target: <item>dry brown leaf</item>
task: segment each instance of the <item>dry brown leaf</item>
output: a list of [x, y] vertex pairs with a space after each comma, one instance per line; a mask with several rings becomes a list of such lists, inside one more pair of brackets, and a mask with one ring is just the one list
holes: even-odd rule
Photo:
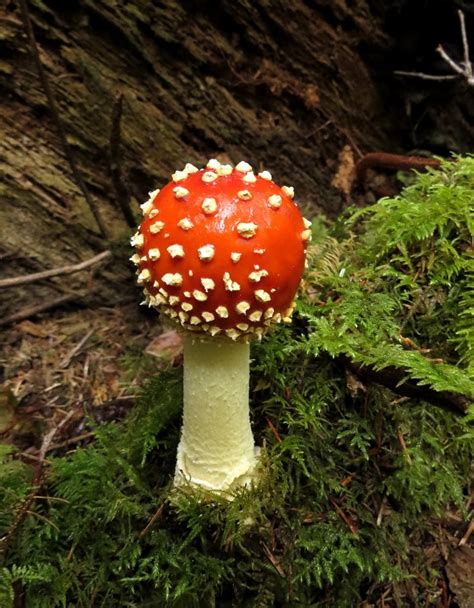
[[45, 338], [49, 335], [46, 329], [42, 326], [34, 323], [28, 320], [26, 320], [16, 325], [16, 329], [22, 333], [31, 335], [35, 337]]
[[346, 369], [346, 385], [352, 397], [355, 397], [361, 392], [365, 393], [367, 391], [366, 387], [353, 373]]
[[168, 330], [152, 340], [145, 349], [146, 354], [159, 358], [169, 360], [173, 360], [181, 354], [183, 350], [183, 341], [181, 336], [176, 330]]

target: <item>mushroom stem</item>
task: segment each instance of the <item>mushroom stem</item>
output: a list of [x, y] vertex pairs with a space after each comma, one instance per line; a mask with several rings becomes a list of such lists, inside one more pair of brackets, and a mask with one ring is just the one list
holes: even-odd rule
[[183, 423], [178, 452], [175, 481], [178, 485], [184, 481], [213, 490], [225, 490], [250, 483], [256, 463], [256, 450], [250, 425], [249, 406], [249, 344], [216, 339], [208, 340], [202, 337], [186, 336], [184, 346], [184, 400]]

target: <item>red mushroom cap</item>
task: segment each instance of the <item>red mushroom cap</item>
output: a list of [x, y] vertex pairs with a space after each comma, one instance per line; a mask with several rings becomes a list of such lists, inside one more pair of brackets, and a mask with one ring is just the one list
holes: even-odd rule
[[256, 176], [247, 163], [241, 162], [234, 168], [212, 159], [202, 171], [188, 164], [183, 171], [173, 173], [173, 180], [161, 190], [150, 193], [150, 198], [142, 207], [145, 218], [131, 242], [138, 250], [132, 259], [138, 267], [138, 283], [144, 286], [147, 303], [158, 308], [185, 328], [213, 335], [222, 334], [234, 339], [248, 339], [253, 336], [260, 337], [269, 324], [291, 318], [294, 298], [304, 270], [306, 244], [310, 237], [309, 222], [303, 218], [292, 200], [293, 188], [276, 186], [267, 170]]

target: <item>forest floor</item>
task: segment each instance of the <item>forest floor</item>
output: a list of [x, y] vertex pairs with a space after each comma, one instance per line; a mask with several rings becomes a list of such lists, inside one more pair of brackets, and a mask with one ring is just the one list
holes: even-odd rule
[[[156, 315], [138, 307], [136, 302], [113, 307], [59, 311], [33, 320], [25, 320], [10, 327], [2, 333], [0, 344], [0, 364], [4, 369], [4, 383], [0, 387], [0, 439], [2, 443], [13, 443], [20, 451], [19, 457], [34, 468], [40, 459], [45, 437], [53, 437], [48, 444], [43, 464], [48, 464], [48, 455], [64, 456], [93, 442], [95, 425], [124, 419], [133, 406], [137, 391], [146, 376], [155, 374], [168, 365], [181, 365], [181, 340], [176, 331], [162, 327]], [[439, 573], [437, 605], [441, 608], [455, 607], [472, 608], [474, 591], [471, 575], [474, 570], [474, 522], [466, 529], [465, 519], [457, 509], [450, 509], [439, 516], [433, 516], [431, 530], [437, 530], [436, 534], [420, 535], [419, 547], [431, 569]], [[382, 607], [412, 605], [409, 598], [417, 594], [410, 591], [410, 582], [406, 581], [401, 585], [387, 585], [376, 605]], [[474, 491], [465, 507], [468, 512], [474, 503]], [[361, 608], [375, 608], [375, 604], [365, 601], [360, 604]], [[424, 585], [419, 579], [413, 586]], [[430, 602], [434, 600], [431, 587]]]
[[[50, 449], [55, 449], [59, 445], [75, 447], [91, 440], [92, 433], [84, 430], [87, 425], [85, 419], [90, 418], [97, 422], [122, 418], [133, 404], [134, 395], [145, 371], [158, 371], [160, 364], [159, 358], [138, 356], [162, 331], [160, 323], [137, 311], [136, 303], [113, 307], [59, 311], [45, 317], [22, 321], [4, 331], [0, 342], [1, 364], [4, 368], [4, 383], [1, 390], [0, 425], [2, 440], [10, 440], [23, 450], [24, 457], [35, 453], [39, 447], [44, 431], [53, 428], [68, 414], [73, 411], [67, 425], [62, 427]], [[134, 364], [134, 355], [139, 363], [139, 371]]]

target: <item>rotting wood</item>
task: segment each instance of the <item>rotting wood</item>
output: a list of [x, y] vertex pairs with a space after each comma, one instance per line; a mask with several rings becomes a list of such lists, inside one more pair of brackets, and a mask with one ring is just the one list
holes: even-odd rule
[[[259, 0], [250, 7], [240, 0], [193, 7], [187, 3], [170, 0], [164, 3], [87, 0], [76, 4], [29, 1], [28, 6], [41, 63], [47, 75], [70, 149], [82, 176], [111, 235], [111, 240], [126, 244], [131, 217], [125, 220], [110, 171], [111, 117], [118, 92], [125, 101], [120, 122], [120, 178], [127, 189], [133, 214], [139, 215], [139, 204], [146, 200], [148, 192], [163, 184], [174, 170], [188, 161], [199, 165], [212, 156], [226, 153], [231, 161], [248, 160], [259, 169], [268, 167], [279, 182], [294, 184], [300, 204], [334, 216], [342, 201], [339, 192], [330, 187], [332, 161], [349, 138], [366, 149], [383, 146], [389, 120], [375, 121], [383, 108], [376, 84], [358, 50], [363, 41], [382, 46], [385, 39], [365, 0], [360, 1], [357, 11], [340, 5], [337, 19], [299, 0], [277, 10]], [[102, 243], [83, 195], [72, 175], [57, 136], [57, 128], [31, 60], [17, 3], [10, 3], [8, 18], [0, 22], [0, 33], [4, 50], [0, 64], [0, 85], [5, 92], [0, 120], [0, 173], [0, 226], [10, 226], [14, 220], [21, 230], [3, 232], [0, 253], [22, 252], [0, 267], [0, 277], [31, 273], [93, 256]], [[105, 270], [98, 297], [105, 304], [115, 301], [117, 292], [135, 291], [125, 249], [115, 257], [113, 271]], [[31, 284], [27, 291], [4, 292], [0, 306], [0, 318], [15, 312], [19, 296], [33, 302], [54, 298], [60, 288], [55, 282]], [[357, 109], [352, 100], [359, 90], [364, 89], [363, 107]], [[78, 280], [72, 275], [70, 288], [79, 289]], [[340, 30], [344, 22], [348, 24], [349, 35]]]
[[109, 154], [110, 170], [112, 181], [114, 187], [116, 199], [119, 205], [123, 215], [129, 227], [133, 228], [137, 224], [130, 204], [130, 197], [127, 189], [123, 181], [120, 158], [121, 124], [123, 105], [123, 95], [119, 94], [116, 99], [113, 107], [111, 131], [109, 146]]
[[31, 51], [38, 73], [43, 88], [48, 101], [49, 107], [57, 129], [65, 155], [68, 161], [75, 180], [81, 190], [94, 217], [99, 228], [101, 234], [104, 238], [108, 236], [108, 230], [102, 218], [98, 208], [88, 189], [79, 169], [76, 162], [75, 157], [68, 143], [66, 134], [53, 91], [50, 85], [48, 77], [41, 61], [33, 27], [30, 16], [27, 0], [19, 0], [22, 16]]

